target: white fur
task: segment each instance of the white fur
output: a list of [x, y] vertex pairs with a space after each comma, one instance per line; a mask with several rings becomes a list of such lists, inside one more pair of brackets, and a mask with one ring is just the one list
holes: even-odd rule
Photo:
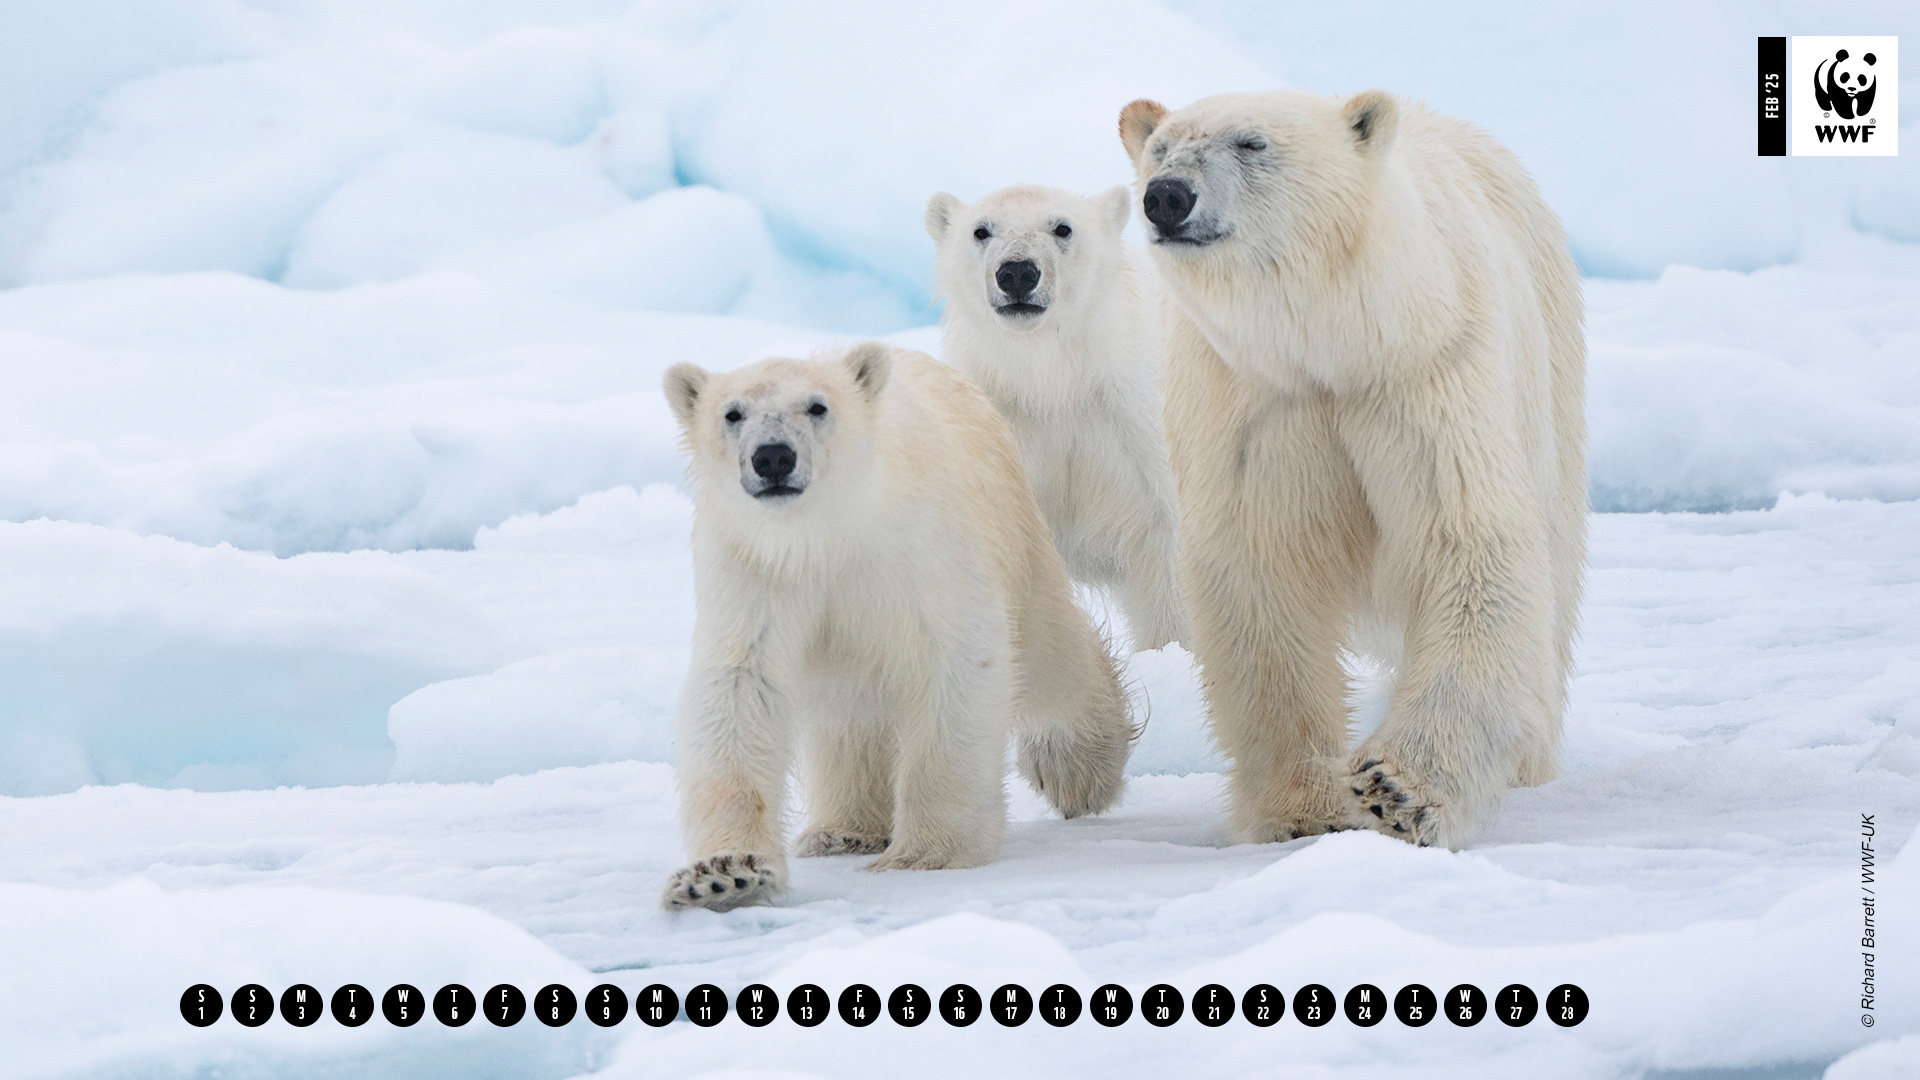
[[[1155, 177], [1185, 178], [1196, 193], [1183, 244], [1149, 227], [1168, 302], [1164, 306], [1167, 429], [1182, 502], [1185, 582], [1215, 735], [1232, 758], [1232, 823], [1242, 839], [1270, 840], [1358, 824], [1421, 843], [1462, 846], [1508, 787], [1554, 776], [1584, 561], [1586, 492], [1580, 288], [1561, 227], [1516, 159], [1481, 131], [1373, 90], [1342, 102], [1296, 92], [1220, 95], [1171, 114], [1151, 101], [1128, 105], [1119, 123], [1145, 198]], [[1389, 713], [1377, 731], [1349, 756], [1340, 649], [1379, 641], [1398, 668]]]
[[[770, 360], [723, 376], [676, 364], [664, 381], [687, 442], [696, 507], [693, 538], [697, 612], [692, 663], [675, 722], [682, 825], [694, 864], [676, 873], [663, 893], [663, 906], [724, 908], [770, 900], [786, 886], [784, 800], [789, 770], [798, 763], [810, 813], [798, 854], [879, 853], [872, 869], [972, 867], [996, 859], [1004, 826], [1003, 765], [1008, 732], [1016, 735], [1021, 770], [1065, 816], [1103, 811], [1117, 799], [1132, 732], [1115, 662], [1078, 606], [1023, 477], [1004, 422], [975, 387], [928, 357], [868, 342], [813, 361]], [[794, 494], [768, 496], [751, 463], [757, 448], [776, 441], [795, 451]]]
[[[942, 192], [929, 201], [925, 222], [938, 247], [938, 287], [947, 303], [943, 323], [943, 358], [977, 382], [1008, 421], [1031, 487], [1071, 575], [1084, 583], [1112, 587], [1131, 627], [1134, 649], [1155, 649], [1187, 638], [1187, 621], [1178, 586], [1178, 504], [1161, 421], [1155, 293], [1151, 268], [1122, 239], [1132, 200], [1123, 186], [1090, 200], [1044, 186], [1017, 186], [997, 191], [969, 206]], [[1042, 272], [1036, 298], [1046, 309], [1038, 316], [1002, 313], [1009, 297], [995, 281], [1000, 266], [1031, 259]]]

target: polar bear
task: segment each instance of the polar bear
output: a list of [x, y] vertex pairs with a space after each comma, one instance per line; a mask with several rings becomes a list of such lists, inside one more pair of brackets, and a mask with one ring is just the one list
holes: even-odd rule
[[922, 354], [868, 342], [811, 361], [773, 359], [719, 376], [685, 363], [669, 368], [663, 384], [690, 453], [696, 613], [692, 660], [674, 726], [683, 829], [694, 863], [671, 876], [662, 906], [724, 908], [769, 901], [785, 889], [783, 810], [790, 764], [797, 757], [809, 813], [798, 855], [878, 853], [872, 869], [973, 867], [996, 859], [1004, 826], [1003, 762], [1010, 729], [1021, 771], [1064, 817], [1104, 811], [1118, 799], [1133, 732], [1115, 661], [1087, 615], [1074, 603], [1066, 573], [1026, 484], [1004, 420], [962, 375]]
[[[1374, 90], [1340, 101], [1302, 92], [1211, 96], [1175, 113], [1144, 99], [1121, 111], [1120, 137], [1135, 166], [1164, 303], [1166, 425], [1182, 508], [1185, 587], [1213, 730], [1230, 759], [1231, 820], [1238, 838], [1264, 842], [1358, 824], [1425, 845], [1462, 846], [1509, 786], [1539, 784], [1555, 775], [1585, 555], [1584, 350], [1580, 285], [1560, 225], [1517, 160], [1482, 131]], [[1382, 651], [1395, 669], [1389, 709], [1381, 725], [1349, 755], [1341, 650]]]
[[1112, 587], [1130, 626], [1134, 649], [1157, 649], [1188, 636], [1186, 617], [1178, 588], [1178, 506], [1161, 419], [1157, 331], [1151, 269], [1121, 240], [1133, 199], [1123, 185], [1090, 200], [1043, 186], [1016, 186], [999, 190], [968, 206], [944, 191], [930, 197], [925, 225], [937, 246], [938, 291], [947, 303], [942, 322], [942, 357], [981, 386], [1010, 424], [1031, 487], [1071, 576], [1087, 584]]

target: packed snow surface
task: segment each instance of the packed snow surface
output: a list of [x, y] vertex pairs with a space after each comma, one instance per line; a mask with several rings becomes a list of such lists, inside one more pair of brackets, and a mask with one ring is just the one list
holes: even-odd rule
[[[1920, 30], [1912, 5], [1857, 3], [1835, 14], [1728, 2], [1564, 8], [1274, 4], [1221, 0], [1092, 4], [359, 0], [76, 0], [9, 6], [0, 20], [0, 997], [0, 1071], [10, 1078], [1171, 1075], [1862, 1078], [1920, 1069], [1920, 843], [1920, 176], [1906, 159], [1757, 159], [1750, 138], [1755, 35]], [[1132, 178], [1112, 126], [1120, 105], [1287, 84], [1332, 94], [1382, 85], [1483, 125], [1514, 149], [1566, 223], [1587, 295], [1593, 551], [1561, 779], [1514, 794], [1465, 852], [1416, 850], [1369, 833], [1227, 847], [1224, 787], [1190, 659], [1177, 648], [1132, 656], [1125, 672], [1146, 725], [1115, 813], [1063, 823], [1014, 777], [1005, 857], [979, 870], [868, 875], [854, 858], [798, 861], [785, 904], [721, 914], [655, 910], [663, 878], [681, 863], [669, 729], [694, 614], [679, 446], [658, 379], [677, 360], [719, 369], [873, 335], [938, 353], [924, 199], [1037, 180], [1091, 193]], [[188, 985], [543, 986], [618, 986], [973, 985], [1279, 986], [1582, 986], [1593, 1009], [1581, 1026], [1252, 1025], [924, 1027], [566, 1026], [186, 1026], [176, 1005]], [[1875, 845], [1880, 998], [1862, 1024], [1862, 840]], [[1354, 661], [1355, 734], [1381, 718], [1386, 674]]]

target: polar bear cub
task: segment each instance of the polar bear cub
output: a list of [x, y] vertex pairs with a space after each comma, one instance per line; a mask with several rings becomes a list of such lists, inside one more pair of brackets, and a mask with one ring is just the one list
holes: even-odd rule
[[[1277, 840], [1357, 824], [1420, 844], [1463, 845], [1510, 785], [1541, 783], [1555, 775], [1584, 564], [1587, 497], [1581, 285], [1560, 224], [1517, 159], [1481, 130], [1376, 90], [1338, 101], [1295, 91], [1211, 96], [1174, 112], [1142, 99], [1120, 113], [1120, 137], [1135, 166], [1164, 304], [1166, 419], [1183, 512], [1185, 582], [1214, 733], [1229, 755], [1233, 823], [1244, 840]], [[1397, 665], [1386, 719], [1350, 755], [1341, 653], [1366, 633]]]
[[693, 548], [697, 612], [692, 661], [675, 722], [682, 828], [694, 863], [671, 876], [662, 906], [723, 909], [771, 900], [786, 887], [783, 814], [789, 769], [797, 760], [809, 817], [796, 845], [799, 856], [877, 852], [872, 870], [974, 867], [997, 858], [1005, 820], [1004, 755], [1012, 731], [1020, 770], [1064, 817], [1103, 811], [1117, 801], [1133, 732], [1113, 657], [1088, 617], [1073, 601], [1068, 578], [1025, 481], [1005, 423], [987, 399], [958, 373], [920, 354], [869, 342], [809, 361], [770, 359], [726, 375], [675, 364], [663, 381], [691, 457], [688, 475], [695, 493]]
[[930, 197], [925, 225], [937, 245], [938, 289], [947, 303], [943, 321], [943, 358], [981, 386], [1009, 423], [1030, 485], [1071, 575], [1082, 582], [1112, 587], [1132, 629], [1134, 649], [1154, 649], [1188, 638], [1187, 621], [1178, 586], [1178, 504], [1161, 418], [1155, 289], [1151, 267], [1121, 239], [1133, 203], [1125, 186], [1088, 199], [1045, 186], [1003, 188], [968, 206], [944, 191]]

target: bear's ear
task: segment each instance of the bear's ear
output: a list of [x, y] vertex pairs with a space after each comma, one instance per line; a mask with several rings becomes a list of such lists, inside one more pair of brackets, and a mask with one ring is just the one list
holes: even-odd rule
[[936, 244], [941, 243], [949, 230], [956, 211], [964, 205], [954, 196], [944, 191], [936, 193], [930, 197], [925, 211], [924, 222], [926, 230]]
[[1096, 197], [1095, 202], [1116, 234], [1124, 230], [1130, 217], [1133, 201], [1130, 190], [1126, 185], [1118, 185]]
[[1363, 92], [1349, 99], [1343, 106], [1343, 118], [1353, 134], [1358, 148], [1364, 153], [1377, 154], [1384, 152], [1391, 144], [1397, 127], [1397, 106], [1393, 97], [1385, 91], [1375, 89]]
[[855, 345], [847, 354], [843, 361], [854, 379], [870, 400], [877, 398], [887, 382], [892, 366], [892, 349], [882, 342], [869, 341]]
[[1168, 110], [1160, 103], [1147, 99], [1137, 99], [1123, 108], [1119, 116], [1119, 134], [1130, 159], [1138, 164], [1146, 142], [1168, 114]]
[[689, 427], [700, 395], [708, 382], [709, 373], [694, 364], [682, 362], [672, 365], [665, 374], [663, 381], [663, 390], [673, 412], [683, 428]]

